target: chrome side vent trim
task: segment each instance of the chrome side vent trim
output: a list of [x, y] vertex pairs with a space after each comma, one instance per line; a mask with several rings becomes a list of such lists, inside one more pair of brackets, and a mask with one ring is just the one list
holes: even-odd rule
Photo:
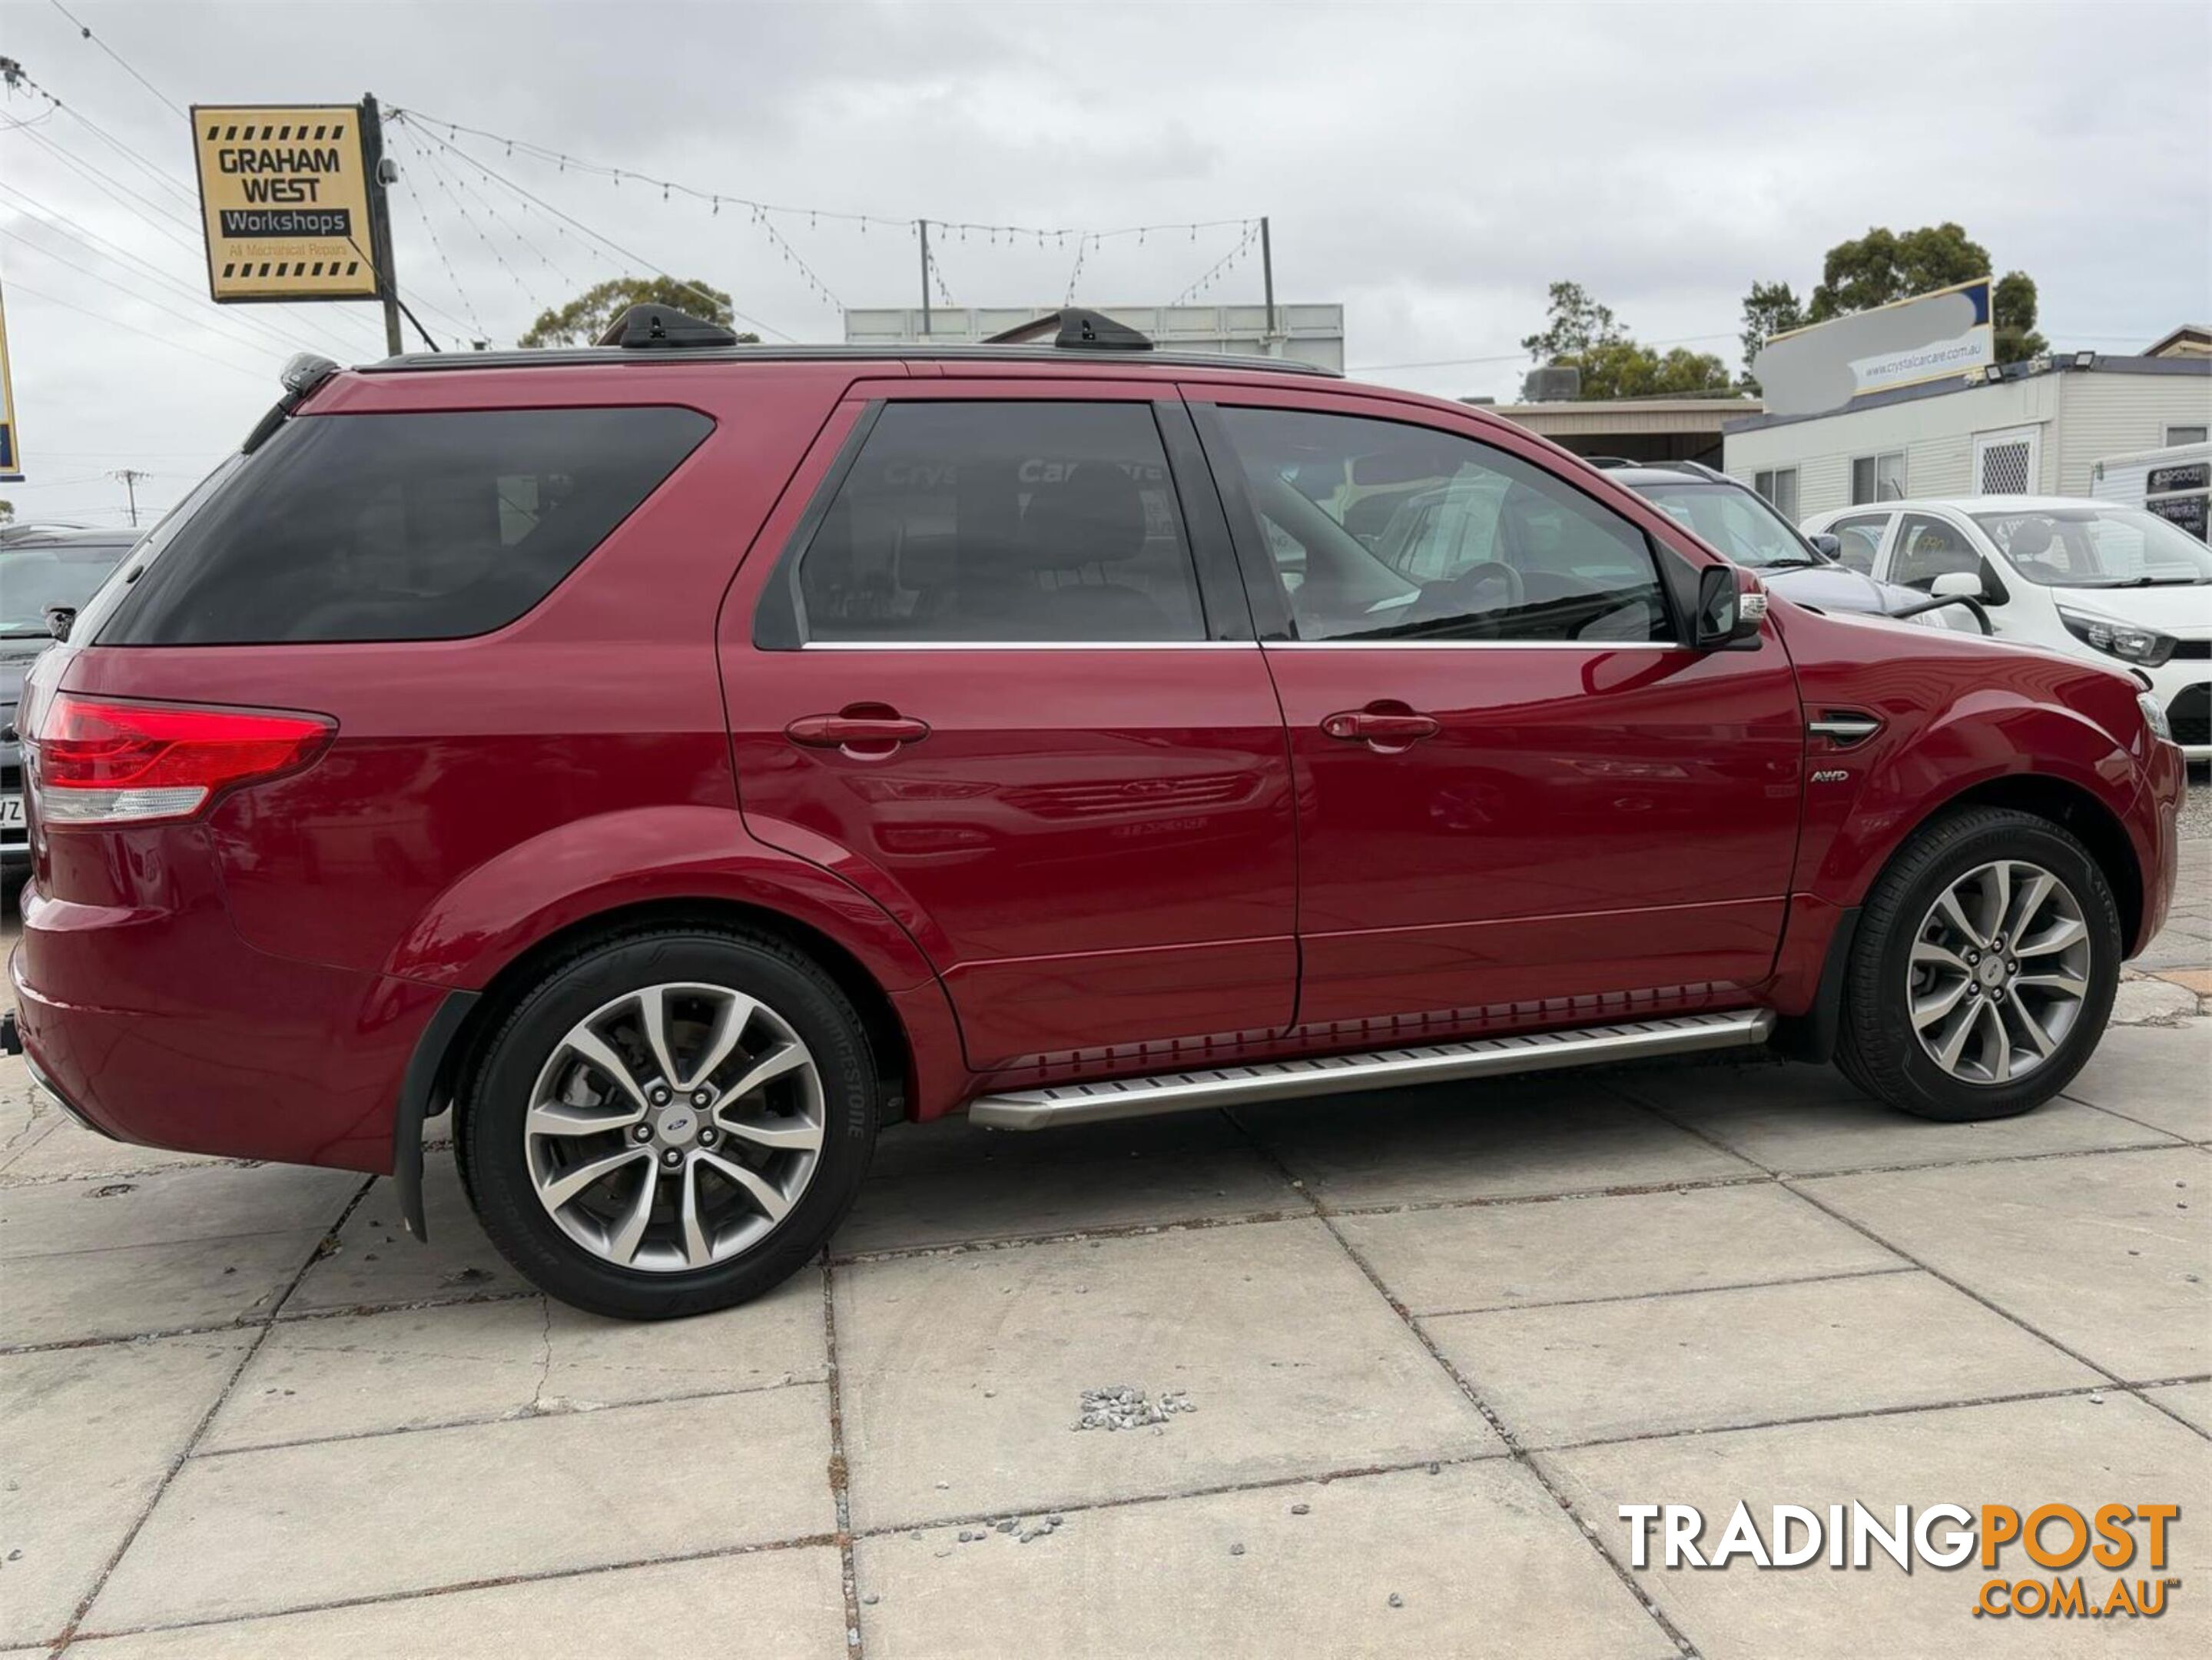
[[1025, 1130], [1300, 1097], [1544, 1070], [1599, 1062], [1759, 1044], [1766, 1040], [1776, 1021], [1772, 1011], [1759, 1009], [1687, 1015], [1551, 1032], [1492, 1037], [1360, 1054], [1256, 1063], [1193, 1072], [1062, 1085], [980, 1096], [967, 1105], [971, 1122], [988, 1128]]
[[1853, 746], [1873, 737], [1882, 729], [1883, 723], [1879, 718], [1852, 710], [1829, 710], [1808, 723], [1807, 731], [1813, 736], [1827, 738], [1838, 748]]

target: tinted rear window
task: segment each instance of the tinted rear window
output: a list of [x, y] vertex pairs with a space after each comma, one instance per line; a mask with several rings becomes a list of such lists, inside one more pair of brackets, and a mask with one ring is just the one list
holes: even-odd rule
[[712, 429], [704, 415], [672, 407], [309, 417], [293, 420], [178, 531], [118, 605], [97, 638], [101, 645], [241, 644], [446, 639], [483, 634], [509, 623], [542, 599], [669, 475]]

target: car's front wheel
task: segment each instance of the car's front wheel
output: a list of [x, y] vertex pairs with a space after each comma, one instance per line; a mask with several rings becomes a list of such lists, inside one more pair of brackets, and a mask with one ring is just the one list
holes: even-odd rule
[[804, 954], [770, 935], [665, 928], [588, 947], [555, 966], [517, 1002], [485, 1048], [465, 1102], [459, 1145], [478, 1215], [495, 1246], [535, 1284], [568, 1304], [617, 1317], [661, 1319], [741, 1303], [781, 1283], [817, 1251], [851, 1204], [867, 1163], [877, 1117], [875, 1075], [861, 1024], [836, 983]]
[[1954, 813], [1923, 830], [1879, 879], [1863, 909], [1850, 958], [1837, 1061], [1856, 1085], [1898, 1109], [1924, 1117], [1955, 1122], [2008, 1116], [2030, 1110], [2063, 1089], [2089, 1056], [2107, 1023], [2117, 984], [2123, 936], [2117, 903], [2102, 872], [2078, 840], [2057, 824], [2012, 810], [1979, 809]]

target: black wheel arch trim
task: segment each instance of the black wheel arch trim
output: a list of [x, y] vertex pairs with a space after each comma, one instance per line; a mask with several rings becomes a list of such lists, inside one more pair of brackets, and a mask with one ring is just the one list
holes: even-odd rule
[[444, 1110], [452, 1092], [452, 1061], [459, 1058], [455, 1041], [482, 996], [482, 993], [457, 989], [447, 991], [419, 1037], [403, 1077], [394, 1122], [392, 1177], [403, 1226], [417, 1243], [428, 1243], [422, 1191], [422, 1127], [427, 1119]]
[[1768, 1046], [1787, 1058], [1818, 1064], [1827, 1064], [1834, 1059], [1840, 1032], [1845, 982], [1862, 910], [1856, 906], [1839, 910], [1824, 955], [1820, 976], [1813, 1002], [1804, 1013], [1780, 1020]]

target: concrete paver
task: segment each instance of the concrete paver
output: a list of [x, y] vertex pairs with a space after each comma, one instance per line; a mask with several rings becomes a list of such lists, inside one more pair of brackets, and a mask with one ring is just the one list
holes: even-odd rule
[[1393, 1296], [1414, 1314], [1429, 1315], [1692, 1290], [1905, 1267], [1904, 1259], [1773, 1184], [1538, 1202], [1430, 1208], [1343, 1217], [1337, 1228]]
[[603, 1319], [538, 1298], [281, 1323], [256, 1355], [207, 1433], [202, 1450], [226, 1450], [669, 1398], [729, 1393], [825, 1379], [827, 1362], [820, 1273], [811, 1268], [750, 1305], [693, 1319], [647, 1325]]
[[69, 1650], [86, 1660], [301, 1660], [301, 1657], [501, 1657], [526, 1653], [534, 1660], [589, 1660], [647, 1652], [702, 1660], [842, 1660], [846, 1654], [839, 1556], [834, 1547], [812, 1546], [580, 1574], [438, 1595], [86, 1641]]
[[0, 1644], [26, 1643], [58, 1637], [131, 1532], [234, 1371], [251, 1337], [242, 1332], [0, 1357], [0, 1434], [5, 1435], [4, 1494], [0, 1499]]
[[[2043, 1503], [2069, 1503], [2088, 1512], [2104, 1503], [2179, 1502], [2184, 1523], [2167, 1530], [2172, 1555], [2158, 1574], [2140, 1554], [2128, 1578], [2179, 1577], [2185, 1583], [2157, 1620], [1977, 1619], [1972, 1608], [1987, 1578], [2053, 1578], [2014, 1545], [1987, 1574], [1972, 1560], [1953, 1572], [1920, 1566], [1909, 1575], [1876, 1553], [1867, 1568], [1761, 1570], [1741, 1558], [1718, 1570], [1649, 1566], [1632, 1576], [1710, 1660], [1866, 1660], [1866, 1656], [2174, 1656], [2203, 1652], [2212, 1631], [2212, 1598], [2203, 1594], [2212, 1569], [2212, 1529], [2185, 1523], [2212, 1505], [2212, 1467], [2201, 1438], [2142, 1403], [2117, 1392], [2094, 1405], [2085, 1396], [1994, 1404], [1628, 1444], [1539, 1456], [1602, 1538], [1626, 1560], [1628, 1532], [1617, 1507], [1632, 1502], [1695, 1505], [1706, 1518], [1705, 1544], [1712, 1545], [1739, 1499], [1747, 1505], [1765, 1536], [1772, 1504], [1801, 1504], [1825, 1517], [1829, 1504], [1862, 1502], [1888, 1526], [1895, 1506], [2012, 1505], [2024, 1516]], [[2101, 1601], [2116, 1574], [2085, 1561], [2078, 1571]]]
[[957, 1654], [1048, 1657], [1206, 1657], [1510, 1655], [1520, 1660], [1663, 1660], [1675, 1647], [1527, 1470], [1501, 1460], [1472, 1464], [1122, 1505], [1070, 1514], [1062, 1528], [1025, 1546], [998, 1532], [963, 1545], [952, 1528], [861, 1540], [855, 1553], [862, 1607], [862, 1642], [872, 1660], [933, 1660]]
[[[1530, 1446], [1675, 1432], [1838, 1413], [1857, 1413], [2096, 1383], [2100, 1376], [1930, 1276], [1911, 1272], [1589, 1304], [1442, 1316], [1421, 1323], [1475, 1389]], [[1926, 1341], [1929, 1331], [1945, 1333], [1943, 1342]]]
[[1786, 1174], [1811, 1174], [1896, 1165], [2171, 1145], [2167, 1133], [2062, 1098], [2019, 1118], [1950, 1124], [1911, 1117], [1862, 1095], [1835, 1068], [1754, 1061], [1741, 1064], [1690, 1066], [1620, 1074], [1619, 1086], [1623, 1095], [1652, 1104], [1673, 1119], [1766, 1170]]
[[525, 1292], [532, 1288], [505, 1262], [476, 1221], [450, 1155], [426, 1157], [423, 1191], [428, 1242], [416, 1242], [400, 1226], [396, 1195], [390, 1182], [378, 1181], [339, 1233], [337, 1250], [314, 1265], [285, 1306], [288, 1314]]
[[957, 1119], [896, 1129], [880, 1140], [858, 1203], [832, 1243], [834, 1252], [847, 1253], [1287, 1211], [1303, 1213], [1306, 1206], [1243, 1135], [1218, 1115], [1201, 1115], [1027, 1134], [981, 1131]]
[[[1042, 1505], [1059, 1506], [1500, 1450], [1498, 1439], [1316, 1219], [867, 1262], [834, 1275], [843, 1419], [855, 1525], [866, 1529]], [[1116, 1385], [1187, 1393], [1196, 1409], [1147, 1429], [1077, 1431], [1082, 1392]]]
[[1241, 1110], [1243, 1121], [1323, 1201], [1337, 1207], [1593, 1191], [1616, 1187], [1739, 1177], [1756, 1174], [1751, 1165], [1637, 1107], [1628, 1105], [1591, 1080], [1536, 1079], [1480, 1082], [1363, 1095], [1344, 1095]]
[[2205, 1371], [2212, 1304], [2212, 1162], [2196, 1148], [1820, 1179], [1803, 1183], [1803, 1191], [2008, 1312], [2121, 1377], [2141, 1380], [2178, 1378]]
[[2166, 1386], [2144, 1391], [2145, 1397], [2180, 1417], [2212, 1438], [2212, 1382], [2199, 1382], [2192, 1383]]
[[88, 1615], [88, 1629], [111, 1630], [283, 1611], [303, 1605], [430, 1589], [515, 1574], [613, 1565], [830, 1533], [835, 1518], [826, 1472], [830, 1447], [825, 1396], [819, 1386], [797, 1385], [726, 1397], [194, 1457], [172, 1483]]
[[2089, 1061], [2067, 1088], [2067, 1095], [2197, 1142], [2212, 1141], [2212, 1018], [2201, 1018], [2171, 1026], [2109, 1031]]

